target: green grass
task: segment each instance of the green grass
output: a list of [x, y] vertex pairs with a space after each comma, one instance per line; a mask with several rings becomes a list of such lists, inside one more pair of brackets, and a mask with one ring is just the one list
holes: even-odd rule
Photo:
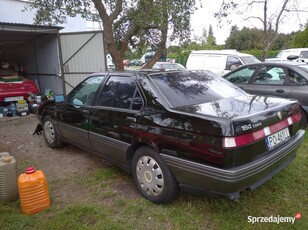
[[[239, 201], [235, 201], [195, 196], [181, 192], [179, 199], [170, 204], [164, 205], [156, 205], [140, 197], [128, 199], [115, 196], [110, 186], [114, 183], [131, 181], [130, 177], [113, 167], [94, 171], [87, 175], [75, 179], [74, 183], [79, 183], [90, 189], [99, 184], [100, 190], [91, 190], [92, 199], [85, 203], [73, 203], [62, 206], [53, 201], [50, 208], [34, 215], [26, 216], [22, 214], [19, 201], [6, 204], [0, 203], [0, 229], [30, 229], [35, 230], [56, 229], [125, 229], [223, 229], [308, 229], [308, 133], [306, 133], [305, 141], [298, 151], [297, 158], [286, 168], [265, 184], [253, 192], [243, 192]], [[289, 223], [258, 223], [252, 224], [247, 221], [248, 216], [263, 216], [267, 217], [274, 216], [293, 217], [296, 212], [301, 212], [303, 217], [293, 225]], [[102, 197], [112, 197], [105, 203]]]

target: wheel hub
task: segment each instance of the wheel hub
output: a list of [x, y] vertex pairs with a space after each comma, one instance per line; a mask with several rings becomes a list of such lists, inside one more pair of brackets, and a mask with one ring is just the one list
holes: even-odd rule
[[152, 174], [148, 171], [147, 170], [144, 174], [144, 177], [147, 182], [150, 183], [152, 182]]
[[162, 170], [159, 164], [152, 158], [148, 156], [142, 156], [138, 161], [136, 167], [136, 174], [138, 181], [139, 184], [143, 191], [152, 196], [159, 196], [162, 192], [164, 188], [164, 178]]

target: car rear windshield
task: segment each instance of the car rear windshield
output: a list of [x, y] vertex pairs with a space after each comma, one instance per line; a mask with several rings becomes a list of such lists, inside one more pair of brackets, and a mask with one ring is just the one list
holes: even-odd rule
[[262, 62], [260, 60], [253, 56], [243, 56], [241, 57], [240, 57], [244, 64], [250, 64]]
[[211, 102], [225, 98], [230, 98], [243, 95], [246, 95], [246, 93], [235, 85], [229, 82], [209, 71], [182, 71], [184, 72], [163, 73], [151, 76], [152, 80], [157, 87], [172, 107], [179, 107], [188, 105], [192, 105]]
[[302, 69], [303, 70], [308, 73], [308, 64], [304, 64], [306, 65], [299, 65], [298, 67]]

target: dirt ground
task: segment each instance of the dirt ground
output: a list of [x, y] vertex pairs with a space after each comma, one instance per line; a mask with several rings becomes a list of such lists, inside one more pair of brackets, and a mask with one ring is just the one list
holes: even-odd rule
[[[71, 203], [78, 202], [98, 202], [99, 192], [96, 198], [89, 194], [93, 194], [93, 187], [83, 186], [83, 183], [78, 183], [76, 178], [86, 177], [96, 170], [103, 168], [113, 167], [109, 163], [98, 157], [88, 153], [71, 145], [67, 145], [59, 149], [54, 149], [48, 148], [45, 142], [43, 134], [39, 135], [32, 135], [38, 122], [35, 115], [31, 114], [23, 117], [4, 117], [0, 118], [0, 152], [9, 152], [17, 161], [17, 166], [19, 175], [25, 172], [26, 167], [32, 166], [43, 171], [46, 176], [49, 186], [50, 197], [54, 203], [60, 206]], [[99, 199], [99, 202], [110, 202], [110, 199], [115, 199], [119, 197], [128, 198], [141, 197], [136, 189], [130, 176], [123, 172], [120, 172], [124, 179], [111, 184], [112, 194], [109, 198]]]

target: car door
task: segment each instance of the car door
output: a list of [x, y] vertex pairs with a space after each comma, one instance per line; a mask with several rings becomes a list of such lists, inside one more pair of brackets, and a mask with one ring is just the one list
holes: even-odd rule
[[292, 85], [292, 89], [290, 94], [289, 97], [298, 100], [303, 107], [307, 110], [308, 108], [308, 75], [305, 71], [301, 73], [306, 74], [306, 78], [301, 74], [290, 68], [287, 69], [288, 75], [289, 76], [287, 76], [290, 83]]
[[91, 144], [94, 150], [108, 158], [117, 164], [125, 164], [126, 160], [126, 152], [132, 142], [137, 117], [143, 105], [143, 101], [141, 94], [133, 77], [123, 75], [111, 74], [102, 89], [94, 107], [91, 111], [90, 116], [90, 124], [89, 135]]
[[89, 116], [96, 93], [102, 82], [105, 77], [104, 75], [96, 75], [98, 76], [93, 76], [80, 83], [77, 87], [72, 90], [62, 108], [58, 110], [57, 118], [59, 130], [64, 140], [72, 143], [83, 148], [91, 149], [91, 147], [88, 136], [89, 122]]
[[271, 96], [275, 96], [285, 98], [289, 97], [291, 91], [291, 87], [286, 77], [287, 75], [285, 68], [274, 64], [272, 65], [259, 65], [259, 67], [254, 73], [253, 77], [247, 85], [245, 89], [248, 93], [258, 95]]

